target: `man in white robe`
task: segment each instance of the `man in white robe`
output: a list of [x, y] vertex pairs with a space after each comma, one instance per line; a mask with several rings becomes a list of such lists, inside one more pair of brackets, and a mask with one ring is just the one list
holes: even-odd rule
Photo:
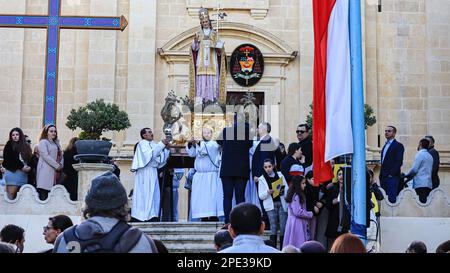
[[251, 170], [253, 155], [255, 151], [257, 146], [259, 145], [260, 141], [255, 137], [252, 148], [249, 149], [249, 156], [250, 162], [249, 160], [250, 168], [250, 174], [245, 191], [245, 202], [253, 204], [257, 206], [261, 209], [259, 196], [258, 195], [258, 190], [252, 174], [252, 170]]
[[202, 221], [219, 221], [218, 217], [223, 216], [224, 215], [223, 204], [223, 190], [221, 181], [219, 174], [220, 147], [216, 141], [212, 140], [212, 130], [206, 127], [203, 131], [203, 141], [197, 142], [193, 140], [189, 141], [186, 148], [187, 152], [190, 157], [196, 157], [195, 164], [195, 169], [196, 171], [193, 178], [191, 197], [191, 206], [192, 218], [202, 218]]
[[165, 139], [158, 143], [153, 141], [153, 131], [149, 128], [145, 128], [141, 130], [141, 136], [142, 140], [137, 144], [132, 164], [131, 171], [135, 173], [135, 183], [133, 193], [131, 215], [134, 218], [140, 221], [146, 221], [159, 217], [160, 203], [160, 191], [158, 179], [158, 169], [165, 165], [169, 156], [170, 150], [165, 148], [168, 145], [169, 141]]

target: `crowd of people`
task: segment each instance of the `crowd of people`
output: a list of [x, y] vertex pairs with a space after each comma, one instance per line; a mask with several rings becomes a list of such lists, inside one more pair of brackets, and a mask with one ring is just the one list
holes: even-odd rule
[[[91, 189], [85, 199], [84, 221], [78, 225], [73, 225], [72, 221], [67, 215], [59, 215], [49, 218], [47, 225], [43, 227], [44, 240], [53, 247], [49, 249], [39, 253], [168, 253], [167, 249], [161, 241], [153, 239], [136, 228], [130, 226], [127, 222], [130, 218], [125, 189], [115, 175], [110, 172], [93, 179]], [[305, 241], [298, 247], [291, 244], [284, 246], [281, 251], [277, 249], [271, 240], [264, 240], [262, 236], [265, 226], [261, 211], [256, 205], [248, 203], [241, 203], [233, 208], [230, 213], [230, 222], [214, 234], [214, 247], [218, 253], [357, 253], [367, 253], [366, 249], [359, 237], [349, 233], [340, 235], [334, 242], [329, 251], [320, 242], [313, 240]], [[22, 253], [25, 246], [25, 232], [23, 228], [15, 225], [7, 225], [0, 230], [0, 253]], [[426, 244], [420, 241], [414, 241], [406, 248], [405, 253], [427, 253]], [[445, 241], [436, 248], [435, 253], [450, 253], [450, 241]]]
[[[223, 129], [218, 139], [212, 140], [213, 132], [211, 128], [203, 128], [201, 140], [192, 139], [187, 142], [186, 149], [188, 156], [195, 158], [194, 168], [189, 171], [190, 189], [190, 219], [205, 221], [223, 221], [227, 224], [232, 222], [231, 209], [242, 203], [253, 204], [261, 214], [263, 226], [254, 227], [270, 230], [270, 242], [281, 249], [287, 245], [299, 250], [306, 241], [318, 241], [328, 250], [332, 248], [336, 239], [350, 230], [350, 198], [346, 183], [351, 180], [350, 166], [341, 166], [337, 171], [335, 181], [315, 185], [312, 162], [313, 148], [311, 129], [307, 124], [300, 124], [296, 131], [298, 142], [289, 144], [286, 152], [283, 144], [271, 136], [271, 125], [266, 121], [258, 125], [256, 137], [251, 138], [249, 126], [242, 117], [236, 116], [232, 126]], [[28, 184], [35, 185], [41, 200], [45, 200], [54, 184], [63, 184], [67, 189], [73, 201], [77, 198], [77, 175], [72, 166], [76, 152], [75, 142], [78, 138], [72, 138], [64, 152], [60, 146], [56, 128], [53, 124], [43, 127], [38, 144], [33, 150], [30, 142], [19, 127], [10, 130], [9, 139], [4, 149], [1, 171], [5, 176], [7, 197], [14, 199], [21, 186]], [[380, 184], [386, 193], [390, 202], [394, 203], [399, 192], [406, 186], [414, 188], [421, 202], [425, 203], [431, 190], [439, 186], [439, 154], [434, 148], [434, 137], [427, 136], [420, 140], [417, 154], [412, 167], [405, 175], [402, 171], [404, 148], [395, 138], [397, 130], [394, 126], [388, 126], [385, 131], [386, 142], [381, 152]], [[132, 221], [159, 221], [161, 210], [161, 170], [170, 158], [169, 138], [156, 143], [151, 128], [142, 128], [140, 135], [142, 140], [136, 144], [131, 169], [136, 174], [132, 196], [131, 217]], [[372, 171], [367, 169], [367, 200], [376, 200], [368, 203], [367, 214], [383, 197]], [[94, 209], [88, 214], [100, 229], [113, 226], [110, 221], [103, 222], [105, 215]], [[125, 206], [121, 211], [115, 211], [112, 215], [123, 215], [119, 220], [127, 221]], [[179, 182], [184, 173], [182, 169], [173, 179]], [[239, 236], [239, 227], [237, 232], [230, 230], [231, 237]], [[121, 199], [124, 203], [128, 198], [125, 192]]]
[[6, 192], [9, 199], [15, 199], [20, 188], [27, 184], [33, 185], [36, 189], [41, 200], [47, 199], [49, 192], [54, 185], [61, 184], [65, 186], [69, 193], [72, 200], [76, 200], [77, 190], [77, 173], [71, 165], [75, 163], [73, 157], [76, 152], [74, 144], [77, 138], [72, 138], [64, 151], [62, 149], [59, 141], [56, 127], [53, 125], [47, 125], [42, 130], [37, 145], [33, 148], [32, 143], [29, 137], [23, 133], [22, 129], [18, 128], [14, 128], [10, 131], [8, 140], [3, 151], [3, 162], [0, 166], [0, 170], [4, 180]]
[[[72, 166], [78, 162], [74, 157], [78, 153], [75, 144], [79, 137], [74, 137], [69, 140], [68, 144], [64, 150], [62, 149], [55, 125], [46, 125], [42, 130], [38, 139], [38, 142], [33, 148], [31, 139], [23, 133], [22, 129], [17, 127], [10, 130], [9, 134], [9, 138], [3, 150], [3, 162], [0, 166], [0, 180], [4, 182], [4, 187], [8, 198], [12, 200], [16, 198], [17, 194], [22, 186], [29, 184], [35, 187], [39, 195], [40, 200], [46, 200], [53, 186], [58, 185], [63, 185], [67, 190], [72, 201], [77, 200], [78, 182], [78, 173]], [[114, 173], [119, 176], [121, 170], [112, 162], [115, 168]]]
[[[351, 168], [345, 158], [339, 162], [339, 158], [335, 160], [337, 168], [335, 181], [329, 181], [318, 186], [314, 184], [313, 171], [311, 128], [306, 124], [300, 124], [296, 131], [298, 142], [289, 144], [286, 152], [283, 145], [270, 135], [271, 125], [266, 121], [258, 125], [256, 137], [252, 139], [249, 134], [250, 130], [248, 124], [236, 117], [233, 125], [224, 129], [217, 140], [212, 139], [213, 132], [211, 128], [203, 128], [201, 140], [191, 139], [186, 145], [187, 154], [195, 159], [194, 168], [188, 172], [190, 194], [190, 220], [230, 222], [230, 212], [233, 206], [245, 202], [255, 204], [262, 212], [262, 216], [274, 245], [293, 245], [299, 248], [305, 241], [318, 240], [329, 250], [335, 239], [350, 230], [350, 190], [347, 190], [346, 182], [351, 181]], [[399, 192], [407, 185], [408, 179], [413, 179], [412, 186], [416, 191], [421, 202], [426, 202], [426, 197], [433, 187], [438, 187], [438, 154], [434, 148], [434, 140], [432, 136], [428, 136], [420, 141], [419, 153], [410, 171], [405, 174], [401, 172], [404, 149], [402, 144], [395, 140], [396, 130], [395, 126], [388, 126], [384, 132], [387, 140], [382, 150], [380, 180], [381, 186], [388, 195], [389, 201], [394, 202]], [[158, 143], [153, 140], [153, 131], [145, 127], [141, 132], [142, 141], [137, 145], [132, 170], [136, 172], [135, 186], [133, 196], [132, 217], [137, 221], [159, 221], [158, 216], [160, 201], [160, 180], [158, 176], [158, 169], [165, 165], [170, 155], [166, 148], [169, 143], [165, 139]], [[368, 169], [366, 174], [368, 207], [366, 225], [370, 226], [371, 209], [376, 207], [376, 203], [384, 198], [373, 172]], [[181, 169], [174, 178], [178, 183], [184, 173]], [[436, 154], [436, 162], [431, 154]], [[177, 207], [176, 201], [172, 206]], [[427, 164], [420, 163], [427, 160]]]

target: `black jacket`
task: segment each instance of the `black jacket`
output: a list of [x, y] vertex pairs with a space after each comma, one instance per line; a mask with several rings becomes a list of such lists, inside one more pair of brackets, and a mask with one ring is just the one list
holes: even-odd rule
[[[394, 139], [387, 151], [385, 157], [382, 162], [380, 172], [379, 178], [382, 179], [389, 177], [400, 177], [401, 171], [401, 167], [403, 163], [404, 147], [402, 144]], [[380, 155], [383, 156], [385, 147], [384, 145]]]
[[302, 154], [305, 156], [305, 161], [304, 166], [307, 167], [311, 166], [313, 162], [313, 146], [312, 142], [311, 137], [309, 137], [303, 140], [298, 143], [301, 147]]
[[320, 202], [319, 197], [320, 187], [313, 186], [311, 185], [307, 182], [306, 185], [305, 193], [306, 199], [306, 205], [307, 211], [312, 211], [315, 217], [316, 216], [321, 212], [319, 210], [319, 213], [315, 213], [314, 211], [314, 207], [318, 201], [319, 202]]
[[372, 185], [371, 183], [370, 189], [370, 193], [374, 193], [376, 200], [380, 201], [384, 199], [384, 197], [382, 193], [379, 188], [379, 185], [377, 183], [373, 183]]
[[295, 164], [302, 165], [299, 161], [293, 158], [292, 156], [288, 155], [282, 160], [281, 165], [281, 170], [280, 170], [285, 178], [287, 183], [290, 183], [292, 179], [292, 177], [289, 173], [291, 166]]
[[66, 176], [75, 176], [77, 175], [77, 171], [74, 169], [72, 165], [78, 163], [74, 158], [75, 155], [77, 155], [77, 151], [75, 145], [73, 148], [69, 150], [65, 150], [63, 154], [63, 159], [64, 157], [63, 164], [63, 171]]
[[[338, 184], [334, 184], [332, 185], [328, 185], [328, 190], [326, 206], [329, 211], [329, 215], [328, 222], [325, 234], [327, 238], [336, 238], [340, 235], [349, 231], [350, 227], [350, 212], [345, 203], [343, 199], [343, 194], [341, 197], [339, 203], [333, 205], [333, 199], [337, 198], [340, 193]], [[339, 209], [340, 205], [344, 206], [343, 207], [343, 212], [342, 217], [340, 220]], [[338, 231], [339, 226], [341, 226], [341, 230]]]
[[279, 147], [275, 142], [272, 137], [268, 136], [268, 138], [261, 140], [259, 144], [256, 148], [253, 155], [252, 160], [252, 177], [259, 177], [264, 174], [264, 169], [263, 167], [265, 159], [271, 159], [275, 164], [281, 160], [282, 160], [282, 156]]
[[75, 157], [73, 156], [77, 155], [77, 151], [75, 146], [73, 146], [73, 148], [64, 151], [63, 156], [64, 160], [63, 161], [63, 167], [64, 179], [63, 184], [66, 188], [70, 195], [71, 200], [75, 201], [76, 199], [77, 201], [78, 185], [78, 175], [77, 171], [73, 168], [73, 164], [75, 164], [79, 162], [73, 158]]
[[8, 141], [4, 148], [3, 155], [4, 160], [3, 161], [3, 167], [9, 171], [14, 172], [18, 170], [20, 170], [25, 166], [22, 162], [19, 157], [19, 152], [14, 151], [12, 145], [11, 141]]
[[220, 176], [221, 178], [226, 177], [236, 177], [248, 179], [250, 174], [249, 151], [253, 144], [253, 142], [249, 136], [249, 126], [246, 122], [244, 130], [238, 128], [236, 124], [232, 127], [224, 128], [217, 142], [222, 148], [222, 158]]
[[440, 184], [440, 179], [438, 175], [439, 167], [440, 163], [440, 159], [438, 151], [433, 148], [435, 147], [428, 149], [428, 152], [432, 155], [433, 159], [432, 176], [432, 185], [433, 189], [437, 188]]

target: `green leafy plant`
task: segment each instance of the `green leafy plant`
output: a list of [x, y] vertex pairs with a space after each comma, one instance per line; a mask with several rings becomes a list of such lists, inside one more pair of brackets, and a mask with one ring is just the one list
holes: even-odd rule
[[371, 126], [375, 124], [377, 122], [376, 117], [372, 114], [374, 113], [373, 109], [370, 105], [366, 104], [364, 104], [364, 108], [365, 128], [366, 129]]
[[307, 116], [306, 119], [306, 123], [312, 131], [313, 119], [313, 103], [312, 103], [308, 106], [310, 107], [310, 111]]
[[[128, 115], [125, 111], [121, 111], [116, 104], [105, 103], [103, 99], [99, 99], [90, 103], [77, 109], [72, 109], [67, 119], [66, 125], [69, 129], [73, 130], [80, 128], [82, 131], [78, 137], [81, 139], [99, 140], [103, 133], [109, 131], [120, 131], [131, 127], [131, 124], [129, 120]], [[103, 140], [107, 140], [104, 137]]]
[[[372, 126], [377, 122], [376, 118], [373, 114], [374, 112], [373, 108], [369, 105], [368, 104], [364, 104], [364, 119], [365, 117], [364, 123], [365, 129], [366, 129], [371, 126]], [[308, 124], [312, 129], [313, 119], [313, 105], [312, 103], [308, 106], [310, 107], [310, 111], [308, 114], [306, 118], [306, 124]]]

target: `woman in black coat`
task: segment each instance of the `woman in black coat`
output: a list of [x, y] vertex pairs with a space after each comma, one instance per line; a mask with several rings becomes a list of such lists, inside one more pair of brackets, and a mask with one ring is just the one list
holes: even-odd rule
[[70, 194], [70, 200], [77, 201], [78, 177], [78, 172], [74, 169], [72, 165], [78, 163], [74, 158], [75, 155], [77, 155], [77, 151], [75, 143], [78, 139], [77, 137], [73, 137], [64, 151], [63, 156], [64, 160], [63, 161], [63, 168], [64, 178], [62, 183]]
[[317, 217], [320, 213], [324, 207], [326, 202], [319, 198], [320, 192], [320, 186], [314, 185], [313, 171], [309, 171], [305, 177], [307, 181], [305, 191], [306, 201], [306, 205], [307, 211], [313, 211], [313, 218], [309, 219], [310, 237], [311, 240], [316, 240], [317, 221]]
[[340, 168], [337, 174], [338, 178], [338, 183], [334, 184], [329, 184], [327, 187], [328, 191], [327, 196], [326, 206], [329, 211], [329, 215], [327, 227], [325, 234], [329, 241], [328, 246], [331, 246], [335, 239], [340, 235], [348, 232], [350, 228], [350, 213], [349, 208], [345, 199], [344, 184], [344, 175], [347, 176], [347, 179], [351, 179], [351, 171], [347, 170], [344, 174], [344, 168]]
[[4, 160], [3, 162], [3, 166], [5, 170], [4, 178], [6, 183], [6, 191], [9, 199], [15, 199], [20, 187], [28, 183], [28, 174], [31, 170], [29, 164], [31, 157], [31, 148], [27, 142], [25, 136], [20, 128], [13, 128], [9, 134], [9, 139], [4, 148], [3, 155]]

